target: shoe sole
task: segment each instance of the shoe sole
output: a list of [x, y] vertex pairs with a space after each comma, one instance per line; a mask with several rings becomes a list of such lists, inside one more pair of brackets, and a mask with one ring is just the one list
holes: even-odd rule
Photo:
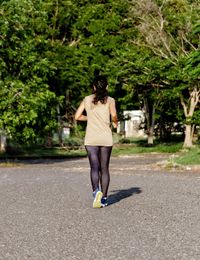
[[102, 209], [103, 208], [108, 206], [107, 202], [106, 204], [101, 204]]
[[95, 198], [93, 202], [93, 208], [101, 208], [102, 204], [101, 205], [101, 201], [103, 194], [101, 191], [98, 191], [96, 194]]

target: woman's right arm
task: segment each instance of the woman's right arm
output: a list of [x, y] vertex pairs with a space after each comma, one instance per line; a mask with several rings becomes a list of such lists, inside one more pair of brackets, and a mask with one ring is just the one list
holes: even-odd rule
[[83, 115], [83, 112], [85, 108], [84, 103], [84, 101], [82, 101], [77, 110], [75, 114], [75, 120], [83, 121], [87, 121], [87, 116]]
[[115, 100], [113, 99], [110, 103], [110, 111], [112, 122], [114, 128], [117, 128], [118, 124], [117, 112], [116, 109]]

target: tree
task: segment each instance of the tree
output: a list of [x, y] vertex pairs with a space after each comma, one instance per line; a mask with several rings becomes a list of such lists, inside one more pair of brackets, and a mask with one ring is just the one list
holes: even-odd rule
[[[73, 117], [74, 111], [82, 98], [91, 92], [90, 85], [95, 73], [101, 73], [108, 76], [110, 94], [116, 96], [119, 110], [146, 107], [146, 116], [149, 136], [148, 143], [152, 145], [154, 124], [166, 115], [166, 106], [179, 98], [184, 111], [188, 113], [193, 100], [192, 97], [196, 97], [192, 116], [185, 113], [185, 124], [191, 122], [190, 126], [198, 122], [198, 114], [195, 110], [199, 103], [199, 65], [198, 61], [199, 53], [199, 25], [197, 21], [199, 6], [198, 1], [174, 0], [167, 1], [145, 0], [140, 1], [130, 0], [94, 0], [90, 1], [82, 0], [44, 0], [20, 0], [2, 1], [2, 8], [0, 12], [0, 80], [1, 108], [0, 129], [21, 142], [35, 142], [45, 136], [49, 135], [58, 128], [67, 125], [71, 127], [74, 123]], [[167, 122], [162, 122], [163, 132]], [[177, 108], [173, 105], [174, 114]], [[168, 106], [168, 114], [172, 113]]]
[[[134, 18], [134, 24], [137, 20], [137, 27], [142, 37], [132, 41], [132, 43], [139, 46], [143, 46], [150, 49], [154, 54], [160, 58], [161, 63], [165, 60], [171, 63], [170, 72], [174, 70], [178, 73], [166, 76], [166, 84], [172, 91], [174, 93], [179, 96], [185, 115], [185, 136], [184, 147], [192, 147], [192, 127], [191, 120], [194, 114], [195, 109], [198, 105], [200, 92], [199, 91], [199, 85], [197, 84], [199, 77], [199, 68], [192, 69], [193, 59], [192, 57], [199, 57], [199, 29], [198, 16], [200, 7], [197, 1], [177, 0], [164, 1], [148, 0], [137, 1], [132, 0], [133, 9], [131, 11]], [[189, 75], [185, 73], [188, 72], [190, 71]]]
[[116, 90], [116, 78], [118, 75], [118, 70], [113, 66], [113, 62], [116, 58], [116, 53], [121, 48], [125, 36], [122, 32], [125, 26], [124, 18], [126, 15], [128, 6], [126, 1], [119, 0], [115, 1], [100, 1], [96, 0], [91, 2], [83, 1], [74, 1], [78, 8], [77, 7], [78, 16], [71, 27], [71, 43], [67, 46], [65, 44], [65, 50], [62, 54], [62, 60], [64, 57], [65, 63], [63, 65], [60, 77], [66, 84], [68, 96], [68, 101], [73, 107], [77, 106], [77, 103], [87, 94], [91, 93], [91, 83], [95, 74], [101, 73], [109, 77], [109, 93], [114, 94]]
[[[67, 123], [70, 127], [73, 123], [73, 112], [78, 103], [85, 95], [91, 91], [89, 88], [93, 75], [99, 71], [109, 76], [110, 82], [114, 81], [115, 76], [113, 73], [112, 65], [108, 61], [115, 58], [114, 54], [119, 47], [122, 41], [120, 30], [124, 25], [123, 20], [127, 11], [127, 7], [122, 0], [112, 1], [107, 2], [98, 0], [90, 1], [67, 1], [47, 0], [43, 1], [39, 0], [32, 1], [24, 0], [19, 3], [15, 0], [3, 2], [1, 20], [1, 42], [2, 46], [1, 53], [1, 91], [2, 97], [1, 109], [2, 113], [1, 122], [1, 128], [4, 128], [8, 135], [21, 142], [34, 142], [37, 138], [48, 135], [60, 124]], [[115, 91], [115, 87], [111, 83], [110, 91]], [[42, 114], [42, 119], [38, 116]], [[65, 100], [61, 99], [64, 95]], [[59, 124], [57, 120], [59, 117]]]
[[40, 138], [44, 137], [57, 126], [56, 109], [56, 105], [62, 100], [53, 93], [50, 89], [48, 83], [48, 78], [55, 74], [56, 69], [45, 54], [45, 50], [49, 49], [49, 43], [45, 33], [47, 29], [47, 14], [40, 10], [41, 1], [37, 1], [33, 2], [25, 0], [21, 1], [12, 0], [3, 2], [1, 6], [0, 27], [1, 34], [0, 39], [0, 87], [1, 99], [0, 108], [1, 112], [0, 125], [0, 129], [3, 129], [7, 136], [21, 143], [26, 143], [35, 142]]

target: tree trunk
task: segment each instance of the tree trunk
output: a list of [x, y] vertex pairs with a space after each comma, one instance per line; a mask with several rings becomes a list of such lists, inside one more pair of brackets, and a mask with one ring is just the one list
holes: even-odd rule
[[6, 150], [6, 136], [2, 134], [0, 134], [0, 152], [5, 152]]
[[184, 114], [186, 118], [185, 131], [185, 138], [183, 146], [185, 149], [186, 147], [188, 148], [193, 146], [193, 141], [192, 143], [194, 129], [193, 128], [191, 120], [193, 116], [195, 109], [199, 101], [200, 93], [199, 87], [195, 86], [194, 87], [190, 92], [189, 95], [190, 93], [189, 101], [186, 103], [183, 98], [183, 96], [181, 96], [181, 103], [183, 107], [184, 111]]
[[151, 146], [153, 145], [154, 139], [154, 128], [155, 127], [151, 126], [150, 127], [148, 130], [148, 145]]
[[61, 106], [57, 105], [57, 115], [59, 127], [58, 128], [57, 135], [58, 133], [59, 144], [61, 147], [64, 146], [63, 141], [63, 127], [61, 118], [60, 113], [60, 107]]
[[193, 136], [192, 125], [190, 124], [186, 124], [185, 127], [185, 137], [183, 147], [185, 148], [189, 148], [193, 146], [193, 141], [192, 143]]
[[53, 146], [52, 143], [52, 135], [53, 134], [49, 133], [48, 132], [45, 146], [47, 148], [51, 148]]
[[147, 126], [148, 145], [152, 146], [154, 141], [154, 119], [155, 107], [153, 101], [151, 101], [148, 97], [144, 97], [145, 114], [146, 118]]

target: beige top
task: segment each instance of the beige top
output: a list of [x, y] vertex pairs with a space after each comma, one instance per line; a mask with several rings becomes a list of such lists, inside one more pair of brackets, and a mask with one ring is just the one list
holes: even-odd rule
[[85, 109], [87, 113], [87, 123], [85, 139], [84, 145], [99, 146], [112, 146], [113, 144], [112, 132], [110, 126], [110, 111], [109, 106], [110, 102], [114, 102], [114, 98], [108, 97], [106, 104], [102, 104], [100, 101], [96, 104], [93, 103], [94, 95], [90, 95], [85, 97], [84, 102]]

